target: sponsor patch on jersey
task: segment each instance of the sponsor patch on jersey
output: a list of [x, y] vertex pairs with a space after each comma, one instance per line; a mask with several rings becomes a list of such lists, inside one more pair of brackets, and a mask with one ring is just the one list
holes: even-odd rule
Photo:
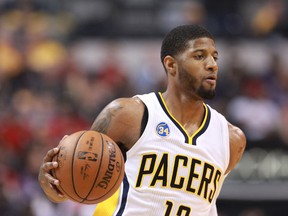
[[156, 130], [157, 134], [162, 137], [167, 137], [170, 133], [170, 129], [167, 123], [163, 122], [161, 122], [157, 125]]

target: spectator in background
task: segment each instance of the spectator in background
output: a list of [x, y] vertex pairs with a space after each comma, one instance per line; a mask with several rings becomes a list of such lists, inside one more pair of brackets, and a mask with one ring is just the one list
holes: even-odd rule
[[284, 28], [284, 23], [288, 21], [284, 20], [287, 19], [286, 15], [285, 11], [286, 13], [285, 1], [281, 0], [267, 0], [263, 3], [262, 3], [256, 11], [251, 20], [251, 30], [252, 34], [255, 34], [259, 36], [263, 36], [275, 33], [276, 32], [283, 32]]
[[243, 129], [247, 135], [247, 139], [250, 144], [248, 148], [254, 147], [271, 148], [275, 148], [274, 138], [278, 136], [278, 129], [280, 118], [279, 108], [277, 104], [269, 99], [264, 83], [261, 79], [255, 78], [246, 78], [243, 83], [242, 91], [241, 95], [236, 96], [229, 102], [227, 110], [229, 118], [232, 122], [242, 126]]
[[283, 147], [286, 148], [288, 147], [288, 126], [287, 128], [288, 122], [287, 114], [288, 94], [288, 72], [286, 64], [280, 54], [275, 54], [271, 53], [271, 61], [270, 66], [267, 70], [267, 73], [264, 80], [268, 95], [270, 100], [277, 104], [279, 107], [279, 113], [280, 119], [278, 129], [279, 136], [280, 140], [274, 140], [282, 144]]

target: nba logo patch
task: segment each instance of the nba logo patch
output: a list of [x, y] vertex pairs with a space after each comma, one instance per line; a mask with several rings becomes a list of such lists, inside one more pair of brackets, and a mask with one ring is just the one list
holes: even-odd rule
[[156, 131], [159, 136], [164, 137], [168, 136], [170, 133], [170, 129], [167, 123], [163, 122], [162, 122], [158, 124], [156, 128]]

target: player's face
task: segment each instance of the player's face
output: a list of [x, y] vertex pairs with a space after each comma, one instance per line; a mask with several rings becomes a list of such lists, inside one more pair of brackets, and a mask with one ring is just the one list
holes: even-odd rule
[[217, 62], [218, 54], [213, 40], [209, 38], [199, 38], [189, 42], [189, 47], [183, 52], [176, 57], [178, 65], [178, 74], [180, 85], [185, 92], [194, 97], [199, 97], [202, 99], [211, 99], [215, 96], [216, 90], [216, 84], [218, 68]]

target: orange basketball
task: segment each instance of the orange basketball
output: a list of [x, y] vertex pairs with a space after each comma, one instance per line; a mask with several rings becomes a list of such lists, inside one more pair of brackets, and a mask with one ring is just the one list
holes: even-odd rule
[[114, 194], [120, 186], [124, 176], [124, 161], [123, 156], [118, 146], [114, 141], [104, 134], [94, 131], [79, 131], [68, 136], [61, 141], [59, 145], [60, 149], [58, 154], [52, 160], [59, 162], [59, 167], [53, 170], [52, 175], [61, 182], [58, 188], [69, 199], [78, 203], [95, 204], [105, 200]]

